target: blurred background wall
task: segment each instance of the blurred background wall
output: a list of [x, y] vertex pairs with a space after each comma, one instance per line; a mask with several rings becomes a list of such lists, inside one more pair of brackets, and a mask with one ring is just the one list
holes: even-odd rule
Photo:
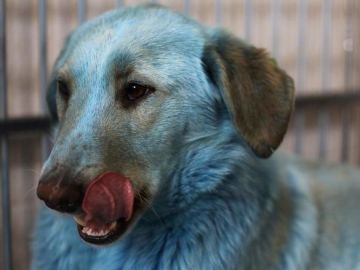
[[[259, 47], [267, 48], [277, 60], [280, 66], [284, 69], [295, 79], [298, 99], [297, 107], [292, 119], [288, 133], [281, 147], [285, 151], [291, 152], [313, 160], [327, 160], [331, 162], [346, 162], [356, 166], [360, 166], [360, 0], [299, 0], [295, 1], [275, 0], [163, 0], [158, 2], [188, 15], [208, 26], [222, 26], [238, 36]], [[6, 21], [7, 97], [0, 94], [0, 127], [2, 159], [1, 171], [3, 188], [1, 197], [6, 200], [6, 178], [10, 179], [11, 230], [12, 258], [13, 269], [29, 269], [30, 255], [29, 244], [38, 202], [35, 197], [36, 183], [40, 172], [42, 160], [46, 157], [47, 150], [44, 143], [49, 133], [44, 115], [45, 109], [43, 94], [45, 90], [46, 79], [67, 35], [81, 23], [111, 9], [143, 2], [134, 0], [121, 1], [107, 0], [70, 1], [42, 0], [8, 0], [0, 13], [6, 13]], [[0, 270], [5, 261], [4, 252], [8, 233], [3, 215], [0, 227]], [[2, 214], [9, 214], [4, 207]], [[4, 158], [7, 151], [8, 159]]]

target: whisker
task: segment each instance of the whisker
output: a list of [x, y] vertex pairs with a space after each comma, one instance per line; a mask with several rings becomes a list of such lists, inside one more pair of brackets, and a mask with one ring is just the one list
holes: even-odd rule
[[24, 197], [26, 197], [30, 195], [30, 193], [33, 193], [34, 194], [36, 190], [37, 186], [37, 183], [36, 183], [25, 192]]
[[138, 197], [155, 215], [164, 226], [166, 226], [167, 225], [165, 221], [159, 214], [151, 204], [148, 199], [143, 196], [142, 195], [139, 191], [135, 192], [137, 193]]
[[165, 221], [157, 212], [153, 206], [149, 206], [149, 209], [157, 216], [161, 223], [165, 226], [167, 226], [166, 222]]
[[29, 168], [25, 169], [27, 168], [23, 169], [24, 172], [28, 172], [33, 174], [37, 177], [39, 178], [41, 174], [40, 171], [39, 171], [35, 169], [31, 169]]

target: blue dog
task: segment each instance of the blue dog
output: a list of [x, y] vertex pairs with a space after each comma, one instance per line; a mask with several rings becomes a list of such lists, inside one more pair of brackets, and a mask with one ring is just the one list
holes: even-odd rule
[[36, 194], [48, 207], [41, 208], [34, 238], [32, 270], [95, 270], [180, 269], [207, 270], [232, 269], [256, 270], [267, 269], [289, 270], [308, 269], [360, 269], [360, 206], [360, 171], [355, 169], [314, 164], [273, 153], [283, 139], [293, 107], [294, 97], [293, 82], [263, 50], [255, 48], [219, 29], [208, 29], [181, 15], [157, 5], [145, 5], [109, 12], [83, 25], [71, 34], [53, 69], [47, 98], [55, 123], [55, 145], [44, 166]]

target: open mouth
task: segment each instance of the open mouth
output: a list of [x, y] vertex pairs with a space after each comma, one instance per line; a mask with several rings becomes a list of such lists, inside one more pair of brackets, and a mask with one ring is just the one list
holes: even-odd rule
[[128, 226], [128, 222], [127, 222], [122, 218], [109, 224], [87, 224], [85, 221], [78, 217], [74, 217], [74, 219], [77, 224], [78, 233], [83, 240], [89, 243], [99, 245], [103, 245], [112, 243], [123, 235], [126, 230]]
[[134, 192], [133, 187], [129, 179], [123, 175], [111, 172], [106, 172], [90, 182], [86, 190], [82, 204], [83, 215], [75, 216], [74, 218], [77, 224], [78, 231], [81, 238], [87, 242], [94, 244], [108, 244], [114, 241], [124, 234], [133, 217], [134, 203]]

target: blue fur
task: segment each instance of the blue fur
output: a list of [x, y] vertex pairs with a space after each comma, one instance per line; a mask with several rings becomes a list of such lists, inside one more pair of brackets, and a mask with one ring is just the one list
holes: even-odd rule
[[[259, 233], [261, 221], [266, 207], [276, 193], [274, 182], [275, 177], [268, 168], [271, 161], [265, 161], [257, 158], [239, 136], [218, 93], [201, 70], [201, 49], [203, 45], [198, 41], [179, 39], [167, 44], [161, 44], [162, 39], [154, 36], [155, 51], [168, 46], [176, 45], [174, 57], [179, 57], [179, 53], [187, 54], [188, 58], [177, 59], [179, 74], [166, 74], [169, 67], [161, 63], [161, 74], [165, 74], [167, 86], [175, 89], [195, 89], [186, 93], [186, 98], [192, 101], [188, 109], [187, 125], [184, 129], [184, 135], [177, 138], [181, 146], [163, 170], [160, 181], [161, 186], [151, 205], [126, 236], [110, 246], [98, 248], [92, 247], [80, 240], [72, 218], [55, 213], [45, 208], [41, 209], [33, 244], [33, 270], [56, 270], [81, 269], [92, 270], [195, 269], [213, 270], [224, 269], [241, 269], [250, 255], [245, 252]], [[83, 26], [83, 31], [76, 32], [71, 38], [68, 49], [56, 64], [62, 65], [62, 59], [73, 52], [72, 48], [81, 40], [84, 31], [100, 21], [115, 21], [116, 13]], [[80, 83], [90, 83], [98, 77], [90, 78], [81, 77], [89, 62], [94, 53], [90, 47], [86, 52], [89, 56], [80, 58], [84, 61], [79, 67], [73, 66], [73, 72]], [[164, 23], [175, 18], [159, 11], [163, 17]], [[120, 30], [131, 24], [131, 19], [119, 26]], [[99, 82], [93, 81], [93, 87], [104, 88]], [[100, 102], [98, 96], [94, 96], [94, 105]], [[195, 31], [193, 26], [182, 31]], [[174, 29], [175, 36], [182, 35]], [[182, 32], [183, 37], [192, 36]], [[137, 46], [130, 41], [129, 46]]]

